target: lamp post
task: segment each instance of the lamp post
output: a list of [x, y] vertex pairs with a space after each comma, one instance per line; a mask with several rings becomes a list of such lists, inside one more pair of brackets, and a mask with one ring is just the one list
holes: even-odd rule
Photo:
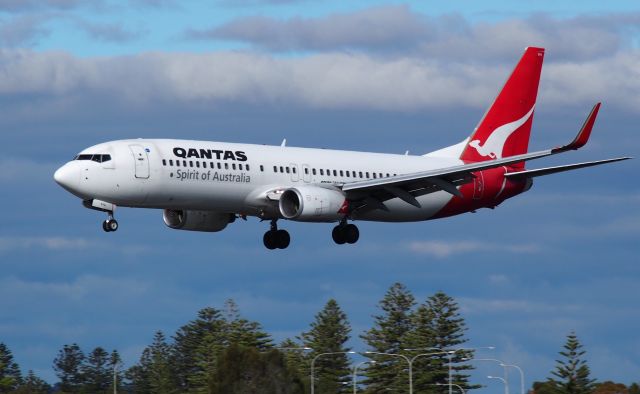
[[520, 376], [521, 390], [521, 394], [523, 394], [525, 393], [524, 382], [524, 374], [522, 369], [518, 366], [514, 364], [503, 364], [504, 367], [509, 367], [516, 368], [519, 372]]
[[[461, 394], [466, 394], [465, 390], [459, 385], [457, 384], [452, 384], [452, 386], [455, 386], [459, 391], [460, 389]], [[442, 386], [446, 384], [438, 383], [433, 384], [437, 386]]]
[[357, 373], [359, 368], [363, 365], [369, 363], [374, 364], [377, 362], [374, 360], [367, 360], [359, 363], [354, 367], [353, 374], [353, 394], [357, 394]]
[[508, 367], [503, 361], [493, 358], [479, 358], [477, 359], [466, 359], [464, 360], [471, 361], [485, 361], [494, 362], [498, 363], [501, 367], [503, 367], [504, 380], [507, 387], [507, 389], [509, 385], [508, 380], [508, 374], [507, 367]]
[[315, 392], [314, 368], [316, 360], [321, 356], [337, 354], [354, 354], [357, 352], [353, 351], [347, 351], [345, 352], [329, 352], [321, 353], [315, 356], [312, 360], [310, 369], [311, 390], [311, 394], [314, 394]]
[[461, 351], [474, 351], [480, 349], [486, 349], [493, 350], [496, 348], [493, 346], [483, 346], [485, 347], [469, 348], [462, 348], [454, 349], [449, 355], [449, 363], [448, 367], [449, 371], [448, 370], [449, 378], [449, 394], [452, 394], [452, 387], [453, 383], [452, 378], [452, 362], [453, 354], [454, 354]]
[[492, 376], [487, 376], [487, 378], [492, 379], [497, 379], [502, 381], [504, 385], [505, 389], [505, 394], [509, 394], [507, 381], [504, 378]]
[[406, 356], [401, 354], [391, 353], [384, 353], [380, 352], [366, 351], [365, 354], [373, 354], [389, 356], [402, 358], [408, 363], [409, 367], [409, 394], [413, 394], [412, 368], [412, 360], [410, 359]]
[[113, 366], [113, 393], [116, 394], [117, 394], [117, 375], [118, 365], [119, 367], [122, 363], [120, 361], [116, 361]]

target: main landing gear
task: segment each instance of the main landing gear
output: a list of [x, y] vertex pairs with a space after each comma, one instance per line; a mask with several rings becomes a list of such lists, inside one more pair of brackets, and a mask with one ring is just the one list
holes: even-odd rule
[[113, 212], [108, 212], [108, 219], [104, 221], [103, 220], [102, 226], [104, 231], [107, 232], [115, 232], [118, 228], [118, 222], [114, 219], [113, 214]]
[[285, 230], [277, 230], [277, 220], [271, 220], [270, 230], [265, 233], [263, 237], [263, 241], [266, 248], [272, 250], [277, 248], [280, 249], [285, 249], [289, 246], [290, 242], [290, 237], [289, 233]]
[[359, 231], [356, 225], [352, 224], [347, 224], [346, 220], [342, 220], [340, 224], [335, 227], [332, 232], [332, 237], [335, 243], [341, 245], [346, 243], [353, 244], [357, 242], [359, 238]]

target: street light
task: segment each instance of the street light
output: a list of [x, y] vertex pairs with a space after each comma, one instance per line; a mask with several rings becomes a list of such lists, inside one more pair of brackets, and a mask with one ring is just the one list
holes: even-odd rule
[[[465, 390], [459, 385], [457, 384], [453, 384], [451, 385], [456, 387], [456, 388], [460, 390], [461, 394], [466, 394]], [[440, 386], [445, 386], [445, 384], [440, 383], [436, 383], [433, 385]]]
[[383, 355], [387, 356], [400, 357], [404, 359], [408, 363], [409, 367], [409, 394], [413, 394], [413, 390], [412, 371], [412, 360], [411, 360], [406, 356], [401, 354], [389, 353], [376, 352], [370, 351], [366, 351], [365, 354], [372, 354]]
[[121, 361], [116, 361], [113, 366], [113, 393], [116, 394], [117, 394], [117, 368], [122, 365]]
[[315, 362], [319, 357], [327, 355], [340, 354], [354, 354], [357, 352], [353, 351], [347, 351], [345, 352], [330, 352], [322, 353], [317, 355], [312, 359], [311, 366], [310, 376], [311, 384], [311, 394], [314, 394], [315, 392], [314, 368]]
[[525, 393], [524, 382], [524, 374], [522, 369], [518, 366], [514, 364], [503, 364], [504, 367], [511, 367], [515, 368], [519, 371], [520, 375], [521, 389], [521, 394], [523, 394]]
[[506, 382], [507, 390], [507, 394], [508, 394], [508, 385], [509, 387], [508, 379], [508, 375], [507, 366], [503, 361], [493, 358], [483, 358], [473, 359], [467, 358], [464, 360], [469, 361], [484, 361], [495, 362], [499, 364], [499, 365], [503, 367], [504, 381]]
[[505, 394], [508, 394], [508, 386], [507, 382], [504, 378], [492, 376], [487, 376], [487, 378], [492, 379], [497, 379], [502, 381], [505, 387]]
[[353, 393], [356, 394], [357, 392], [357, 373], [359, 368], [363, 365], [369, 363], [374, 364], [377, 362], [374, 360], [367, 360], [359, 363], [354, 367], [353, 374]]

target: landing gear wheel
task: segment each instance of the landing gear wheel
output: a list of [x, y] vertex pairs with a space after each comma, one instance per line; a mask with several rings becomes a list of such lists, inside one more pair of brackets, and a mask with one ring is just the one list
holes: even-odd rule
[[344, 227], [345, 226], [339, 225], [335, 227], [334, 228], [332, 232], [332, 237], [334, 241], [336, 244], [341, 245], [345, 243], [346, 241], [346, 236], [344, 228]]
[[352, 224], [348, 224], [344, 227], [343, 231], [346, 242], [350, 244], [353, 244], [357, 242], [359, 238], [359, 231], [356, 225]]
[[114, 219], [110, 219], [106, 221], [105, 221], [103, 225], [104, 228], [105, 226], [108, 230], [108, 232], [115, 232], [118, 228], [118, 222]]
[[263, 237], [263, 242], [265, 247], [270, 250], [276, 249], [277, 246], [276, 241], [276, 231], [270, 230], [266, 232], [265, 233]]
[[277, 243], [277, 247], [280, 249], [285, 249], [289, 246], [290, 242], [290, 237], [289, 233], [285, 230], [277, 230], [276, 235]]
[[110, 232], [108, 225], [108, 221], [106, 219], [104, 222], [103, 220], [102, 227], [105, 232]]

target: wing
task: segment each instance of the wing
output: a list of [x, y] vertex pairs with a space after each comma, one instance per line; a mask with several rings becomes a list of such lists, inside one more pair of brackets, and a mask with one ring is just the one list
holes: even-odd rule
[[[341, 188], [347, 195], [348, 200], [361, 202], [357, 209], [381, 209], [385, 210], [384, 201], [394, 198], [399, 198], [412, 205], [420, 207], [416, 197], [433, 192], [442, 190], [457, 196], [462, 196], [457, 186], [470, 182], [474, 179], [474, 172], [480, 171], [545, 157], [572, 150], [577, 150], [586, 144], [590, 136], [600, 106], [598, 102], [593, 108], [572, 143], [556, 148], [498, 159], [400, 175], [391, 177], [352, 182], [343, 184]], [[538, 173], [525, 171], [513, 174], [534, 176], [563, 171], [628, 159], [627, 157], [566, 166], [561, 169], [544, 169]]]

